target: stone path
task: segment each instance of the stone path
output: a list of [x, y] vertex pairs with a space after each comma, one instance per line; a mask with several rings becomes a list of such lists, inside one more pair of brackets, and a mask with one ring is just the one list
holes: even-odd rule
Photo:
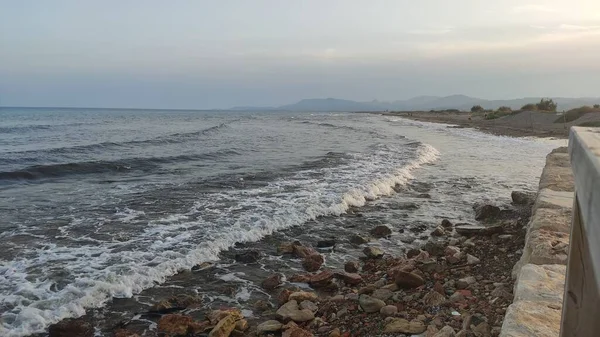
[[569, 239], [574, 193], [574, 180], [566, 147], [560, 148], [549, 153], [539, 184], [539, 193], [533, 208], [533, 214], [530, 222], [522, 257], [513, 270], [513, 275], [516, 279], [514, 290], [514, 302], [508, 307], [499, 337], [559, 337]]

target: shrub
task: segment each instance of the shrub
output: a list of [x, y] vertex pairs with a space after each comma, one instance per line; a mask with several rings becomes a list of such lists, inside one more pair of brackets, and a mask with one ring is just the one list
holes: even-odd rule
[[486, 110], [480, 105], [476, 105], [471, 108], [471, 112], [482, 112]]
[[510, 107], [506, 106], [503, 106], [499, 107], [497, 111], [500, 112], [512, 112], [512, 109]]
[[551, 99], [546, 99], [542, 98], [540, 102], [537, 105], [536, 103], [537, 110], [546, 111], [555, 112], [557, 108], [557, 104]]
[[586, 114], [594, 112], [600, 112], [600, 106], [596, 107], [584, 106], [578, 108], [572, 109], [567, 112], [562, 116], [561, 116], [555, 120], [555, 123], [571, 122], [576, 120]]
[[532, 103], [528, 103], [530, 104], [527, 104], [522, 107], [521, 106], [521, 110], [526, 111], [533, 111], [537, 110], [537, 105]]
[[597, 104], [593, 105], [593, 108], [596, 109], [600, 109], [600, 104]]

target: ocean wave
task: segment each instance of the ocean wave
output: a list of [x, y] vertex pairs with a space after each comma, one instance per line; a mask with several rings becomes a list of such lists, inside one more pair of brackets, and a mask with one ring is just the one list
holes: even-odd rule
[[[170, 276], [206, 261], [219, 260], [219, 254], [240, 242], [254, 242], [283, 229], [301, 225], [320, 216], [341, 215], [351, 207], [362, 206], [369, 200], [394, 193], [395, 185], [403, 185], [413, 178], [413, 171], [424, 165], [436, 161], [440, 153], [432, 146], [421, 144], [415, 151], [411, 159], [406, 156], [405, 148], [398, 150], [382, 147], [365, 156], [356, 158], [343, 167], [326, 168], [328, 174], [341, 173], [336, 179], [339, 194], [332, 194], [330, 182], [306, 179], [304, 172], [253, 190], [234, 190], [202, 199], [202, 203], [194, 206], [190, 213], [182, 217], [169, 216], [149, 223], [144, 231], [132, 240], [144, 245], [144, 249], [121, 251], [117, 254], [122, 264], [114, 265], [117, 258], [111, 251], [123, 243], [75, 247], [61, 247], [51, 244], [36, 252], [36, 258], [14, 260], [0, 266], [0, 289], [7, 291], [3, 299], [4, 312], [0, 318], [0, 336], [19, 337], [44, 331], [48, 326], [65, 318], [83, 316], [87, 308], [100, 307], [114, 297], [130, 297], [143, 290], [165, 282]], [[69, 261], [67, 268], [78, 277], [60, 289], [54, 288], [52, 280], [28, 279], [27, 270], [30, 266], [50, 265], [51, 261]], [[239, 200], [239, 210], [252, 209], [261, 211], [242, 212], [233, 219], [230, 212], [210, 208], [219, 202], [229, 205], [232, 200]], [[189, 240], [203, 233], [212, 239], [197, 243]], [[87, 271], [96, 270], [93, 274], [83, 274], [75, 272], [78, 264]], [[287, 185], [300, 189], [292, 194], [282, 194]], [[192, 212], [209, 212], [204, 220]], [[361, 179], [350, 180], [358, 170]], [[221, 223], [228, 223], [229, 227], [223, 228]], [[308, 184], [319, 189], [307, 188]], [[382, 167], [391, 169], [382, 172]], [[331, 157], [340, 155], [332, 152]]]
[[[25, 155], [32, 157], [38, 157], [46, 155], [73, 154], [81, 154], [96, 151], [103, 151], [141, 145], [155, 145], [176, 144], [185, 142], [196, 139], [200, 136], [205, 135], [211, 135], [228, 128], [230, 123], [221, 123], [221, 124], [197, 131], [181, 133], [175, 133], [144, 140], [135, 140], [119, 142], [105, 142], [85, 145], [73, 146], [36, 150], [12, 152], [5, 152], [5, 154], [14, 155], [14, 154]], [[3, 159], [0, 159], [1, 164]]]
[[218, 159], [226, 156], [239, 155], [242, 153], [235, 149], [224, 150], [200, 154], [159, 157], [150, 157], [134, 158], [111, 161], [99, 161], [75, 162], [45, 165], [36, 165], [25, 168], [21, 170], [0, 172], [0, 181], [5, 180], [34, 180], [48, 178], [54, 178], [75, 175], [107, 173], [125, 173], [137, 171], [144, 172], [149, 172], [154, 170], [162, 164], [167, 164], [177, 162], [196, 161], [206, 159]]

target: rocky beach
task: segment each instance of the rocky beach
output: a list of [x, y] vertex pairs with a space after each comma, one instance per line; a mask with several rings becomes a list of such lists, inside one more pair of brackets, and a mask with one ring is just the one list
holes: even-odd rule
[[[246, 318], [244, 308], [230, 307], [205, 308], [200, 298], [188, 295], [176, 295], [154, 303], [148, 311], [137, 314], [156, 324], [156, 330], [151, 331], [125, 320], [113, 328], [114, 337], [155, 336], [282, 336], [289, 337], [312, 336], [408, 336], [415, 335], [431, 337], [470, 336], [482, 337], [498, 336], [506, 309], [511, 304], [513, 284], [511, 269], [520, 257], [535, 195], [514, 191], [511, 204], [474, 204], [473, 211], [477, 224], [453, 223], [445, 219], [430, 233], [431, 237], [422, 247], [410, 249], [401, 255], [391, 254], [369, 243], [392, 235], [392, 229], [384, 225], [373, 227], [369, 236], [355, 235], [345, 238], [319, 241], [315, 248], [298, 241], [280, 243], [276, 251], [281, 258], [297, 260], [303, 267], [303, 272], [281, 271], [265, 278], [260, 284], [269, 299], [253, 303], [255, 315]], [[360, 259], [346, 261], [342, 269], [323, 268], [324, 254], [319, 253], [321, 249], [334, 250], [339, 241], [347, 241], [364, 251]], [[94, 328], [89, 316], [79, 319], [63, 321], [50, 327], [50, 337], [93, 336]], [[263, 253], [255, 250], [242, 250], [234, 256], [238, 262], [259, 267]], [[205, 270], [213, 267], [209, 263], [198, 267]]]

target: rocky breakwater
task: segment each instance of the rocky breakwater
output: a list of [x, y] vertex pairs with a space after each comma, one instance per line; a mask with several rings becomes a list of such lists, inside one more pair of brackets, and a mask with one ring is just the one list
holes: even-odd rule
[[514, 302], [508, 309], [501, 333], [502, 337], [532, 336], [541, 337], [559, 337], [568, 248], [574, 191], [574, 180], [566, 147], [560, 148], [549, 153], [539, 184], [539, 192], [533, 207], [533, 214], [527, 228], [527, 234], [522, 256], [513, 269], [513, 276], [516, 280], [514, 288]]

